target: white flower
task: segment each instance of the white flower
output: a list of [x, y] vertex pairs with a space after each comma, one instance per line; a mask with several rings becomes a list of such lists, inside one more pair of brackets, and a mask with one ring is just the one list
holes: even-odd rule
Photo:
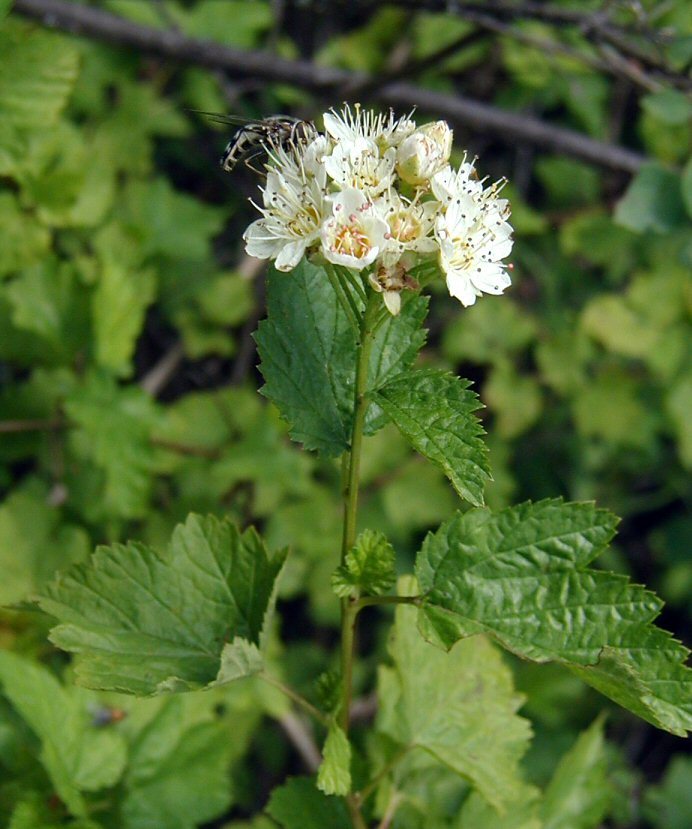
[[377, 145], [369, 139], [359, 138], [352, 140], [344, 140], [336, 145], [331, 155], [326, 158], [324, 163], [327, 175], [342, 188], [355, 188], [372, 198], [378, 196], [393, 183], [396, 152], [394, 148], [387, 149], [381, 158]]
[[374, 142], [383, 153], [389, 147], [396, 147], [404, 138], [415, 130], [416, 126], [410, 115], [397, 119], [391, 109], [387, 115], [377, 114], [372, 111], [363, 111], [359, 104], [355, 104], [353, 110], [346, 104], [339, 113], [332, 109], [323, 115], [323, 120], [326, 132], [338, 143], [342, 142], [351, 143], [361, 139]]
[[399, 195], [395, 190], [389, 190], [375, 205], [377, 213], [387, 222], [388, 230], [385, 248], [381, 257], [384, 264], [390, 266], [399, 260], [404, 252], [432, 253], [438, 248], [438, 243], [433, 234], [435, 218], [441, 207], [437, 201], [421, 202], [417, 197], [411, 200]]
[[436, 218], [435, 233], [440, 245], [440, 263], [445, 274], [449, 292], [466, 306], [472, 305], [482, 293], [501, 294], [511, 281], [502, 260], [508, 256], [512, 248], [512, 226], [507, 222], [509, 207], [507, 200], [496, 198], [502, 184], [498, 183], [486, 189], [473, 177], [473, 165], [462, 165], [462, 169], [456, 173], [446, 169], [434, 177], [431, 184], [433, 192], [447, 206]]
[[374, 211], [372, 202], [360, 191], [354, 188], [347, 188], [329, 197], [332, 207], [332, 216], [324, 222], [321, 232], [323, 254], [328, 261], [354, 269], [361, 270], [374, 262], [385, 244], [385, 235], [388, 231], [388, 226]]
[[437, 173], [447, 165], [451, 151], [453, 134], [446, 122], [438, 121], [433, 123], [425, 124], [402, 141], [397, 150], [397, 172], [404, 181], [415, 186], [425, 185]]
[[258, 207], [263, 216], [251, 224], [243, 235], [248, 255], [263, 259], [275, 259], [276, 270], [289, 271], [296, 267], [308, 248], [319, 240], [321, 226], [326, 212], [324, 189], [326, 178], [323, 164], [316, 161], [326, 145], [324, 138], [320, 137], [305, 150], [292, 149], [274, 148], [269, 156], [275, 166], [268, 170], [266, 184], [263, 190], [263, 207]]

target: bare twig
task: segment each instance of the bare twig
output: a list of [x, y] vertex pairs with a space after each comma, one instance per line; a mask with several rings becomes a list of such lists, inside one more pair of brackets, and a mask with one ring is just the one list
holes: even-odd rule
[[[621, 25], [611, 18], [608, 9], [597, 11], [590, 10], [586, 11], [529, 0], [522, 2], [507, 2], [503, 0], [485, 0], [481, 2], [467, 2], [463, 0], [393, 0], [394, 4], [405, 9], [415, 8], [420, 11], [445, 12], [479, 24], [479, 17], [505, 21], [536, 20], [558, 27], [568, 26], [579, 30], [584, 38], [597, 44], [608, 43], [625, 56], [644, 66], [657, 70], [668, 82], [685, 89], [692, 89], [692, 82], [689, 77], [677, 71], [669, 65], [659, 46], [667, 40], [667, 34], [641, 20], [630, 26]], [[377, 4], [371, 0], [361, 0], [359, 5], [365, 9], [374, 9]], [[515, 30], [511, 36], [516, 37]]]
[[308, 726], [301, 716], [293, 712], [287, 712], [278, 719], [278, 723], [302, 759], [309, 773], [315, 773], [321, 764], [321, 754]]
[[[137, 49], [181, 62], [229, 71], [239, 76], [288, 83], [322, 94], [340, 89], [355, 81], [366, 82], [367, 76], [331, 67], [320, 66], [304, 60], [290, 60], [258, 51], [237, 50], [212, 41], [190, 38], [178, 32], [166, 31], [140, 25], [92, 7], [72, 4], [61, 0], [15, 0], [14, 11], [38, 19], [46, 25]], [[393, 82], [377, 90], [372, 98], [387, 105], [409, 109], [415, 106], [445, 118], [455, 125], [493, 134], [505, 140], [522, 140], [552, 151], [572, 156], [594, 164], [635, 173], [647, 160], [645, 156], [621, 147], [594, 140], [577, 132], [545, 123], [535, 118], [511, 112], [461, 96], [435, 92], [402, 82]]]
[[144, 376], [140, 382], [141, 388], [155, 398], [165, 387], [173, 376], [183, 359], [184, 355], [183, 346], [181, 342], [176, 342]]
[[67, 422], [60, 418], [47, 418], [43, 419], [32, 419], [18, 420], [0, 421], [0, 434], [13, 434], [22, 433], [30, 431], [56, 431], [65, 428]]

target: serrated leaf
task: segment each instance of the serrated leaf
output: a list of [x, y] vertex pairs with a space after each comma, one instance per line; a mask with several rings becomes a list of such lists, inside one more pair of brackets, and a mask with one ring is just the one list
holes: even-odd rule
[[97, 506], [107, 514], [125, 517], [141, 517], [146, 513], [152, 480], [153, 448], [149, 435], [157, 420], [157, 406], [142, 389], [134, 385], [119, 387], [111, 376], [94, 373], [86, 377], [84, 383], [73, 391], [65, 401], [65, 411], [77, 428], [72, 429], [69, 436], [70, 446], [77, 457], [95, 465], [103, 475], [101, 499]]
[[114, 731], [99, 729], [92, 725], [86, 702], [77, 690], [64, 688], [48, 670], [39, 665], [8, 651], [0, 651], [0, 685], [4, 693], [41, 742], [41, 760], [58, 794], [73, 815], [86, 818], [87, 808], [82, 792], [99, 790], [114, 785], [122, 774], [126, 761], [126, 749], [122, 737]]
[[562, 757], [546, 790], [540, 808], [540, 814], [543, 821], [543, 829], [597, 829], [607, 814], [612, 794], [612, 785], [607, 777], [607, 760], [603, 734], [602, 719], [598, 719], [580, 735], [573, 747]]
[[123, 829], [150, 829], [155, 826], [170, 829], [192, 829], [223, 814], [230, 804], [232, 795], [229, 776], [229, 767], [232, 759], [245, 745], [245, 739], [229, 739], [229, 722], [192, 711], [188, 703], [193, 695], [182, 697], [161, 698], [153, 716], [138, 717], [136, 713], [126, 721], [130, 745], [130, 757], [124, 778], [121, 808]]
[[39, 29], [26, 27], [16, 21], [8, 21], [0, 32], [0, 108], [1, 118], [17, 127], [45, 129], [53, 123], [65, 105], [78, 74], [78, 53], [76, 48], [66, 39]]
[[494, 514], [480, 508], [454, 517], [426, 539], [417, 560], [416, 571], [425, 600], [420, 622], [427, 636], [447, 647], [460, 638], [485, 631], [514, 653], [537, 662], [558, 661], [602, 693], [657, 726], [683, 736], [692, 725], [692, 672], [682, 665], [689, 651], [652, 623], [662, 607], [658, 597], [619, 575], [588, 568], [588, 564], [607, 546], [618, 522], [614, 515], [588, 504], [546, 500], [535, 504], [525, 503]]
[[[323, 269], [303, 261], [293, 271], [283, 274], [271, 268], [267, 280], [267, 319], [261, 322], [255, 337], [261, 359], [260, 369], [266, 382], [262, 392], [274, 402], [289, 425], [291, 437], [309, 449], [334, 457], [349, 447], [353, 405], [356, 353], [356, 336]], [[426, 299], [410, 296], [404, 303], [400, 315], [387, 320], [375, 335], [370, 357], [368, 390], [374, 390], [411, 364], [426, 336], [420, 328], [427, 306]], [[366, 433], [372, 433], [383, 425], [382, 413], [372, 405], [366, 416]]]
[[360, 534], [353, 548], [347, 553], [344, 564], [339, 566], [332, 576], [332, 587], [337, 596], [342, 598], [350, 596], [355, 597], [362, 593], [375, 596], [387, 593], [395, 583], [395, 555], [393, 547], [389, 543], [383, 533], [367, 529]]
[[351, 774], [350, 770], [351, 756], [351, 747], [345, 732], [334, 722], [329, 728], [323, 750], [323, 759], [317, 774], [317, 788], [325, 794], [344, 796], [350, 792], [351, 786]]
[[483, 504], [483, 488], [490, 475], [486, 446], [481, 437], [483, 430], [474, 413], [480, 406], [477, 395], [468, 389], [469, 383], [447, 372], [428, 369], [410, 372], [400, 375], [379, 390], [374, 398], [415, 449], [429, 459], [446, 474], [461, 497], [476, 505]]
[[522, 789], [518, 764], [527, 747], [530, 736], [530, 723], [515, 714], [523, 700], [513, 689], [511, 673], [503, 664], [499, 651], [485, 637], [474, 637], [457, 643], [448, 653], [425, 641], [416, 626], [416, 609], [406, 606], [398, 606], [391, 651], [395, 667], [380, 669], [378, 728], [403, 746], [421, 748], [471, 782], [493, 806], [500, 809]]
[[344, 800], [334, 796], [328, 796], [319, 791], [311, 779], [303, 777], [294, 777], [273, 791], [266, 810], [271, 817], [284, 829], [337, 829], [353, 829]]
[[[270, 558], [262, 541], [252, 528], [241, 534], [230, 521], [192, 515], [174, 531], [167, 553], [163, 556], [139, 543], [98, 548], [88, 564], [78, 565], [57, 578], [38, 599], [40, 606], [62, 623], [51, 630], [50, 639], [59, 647], [78, 654], [75, 671], [79, 681], [86, 686], [142, 695], [197, 688], [236, 678], [243, 663], [225, 649], [236, 637], [258, 645], [277, 577], [285, 558], [285, 550]], [[244, 663], [254, 668], [256, 660], [247, 658]]]
[[48, 492], [39, 482], [33, 481], [29, 485], [14, 490], [0, 507], [0, 570], [3, 574], [0, 583], [0, 604], [7, 605], [27, 599], [53, 577], [56, 571], [86, 558], [89, 552], [90, 543], [88, 535], [83, 529], [62, 521], [60, 511], [48, 504]]
[[104, 260], [98, 283], [92, 297], [92, 313], [95, 354], [98, 364], [121, 376], [127, 376], [131, 370], [131, 362], [136, 340], [142, 329], [146, 309], [154, 298], [156, 287], [153, 271], [134, 273], [111, 258]]

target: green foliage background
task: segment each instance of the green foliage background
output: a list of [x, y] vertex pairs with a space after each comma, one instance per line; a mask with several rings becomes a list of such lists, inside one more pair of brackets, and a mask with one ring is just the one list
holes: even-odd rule
[[[0, 616], [0, 827], [76, 827], [270, 827], [261, 813], [272, 785], [304, 770], [278, 729], [289, 710], [284, 698], [251, 679], [222, 690], [142, 701], [75, 688], [70, 665], [45, 640], [50, 620], [22, 605], [60, 569], [86, 559], [97, 544], [140, 540], [161, 549], [190, 511], [256, 524], [271, 549], [293, 545], [280, 587], [284, 645], [273, 655], [283, 675], [313, 699], [315, 678], [329, 668], [338, 607], [330, 587], [340, 541], [339, 468], [292, 445], [275, 409], [259, 396], [252, 334], [263, 314], [262, 268], [244, 258], [240, 235], [253, 214], [246, 201], [257, 183], [242, 169], [231, 180], [215, 166], [229, 133], [188, 110], [234, 111], [249, 117], [289, 111], [312, 115], [339, 100], [318, 101], [293, 86], [224, 79], [218, 73], [156, 60], [134, 51], [48, 31], [0, 5], [0, 325], [0, 603], [15, 606]], [[635, 178], [457, 128], [454, 146], [479, 153], [481, 173], [508, 177], [516, 233], [513, 286], [502, 299], [487, 297], [465, 310], [433, 284], [429, 336], [418, 366], [471, 377], [484, 405], [494, 479], [485, 490], [492, 507], [549, 496], [595, 500], [624, 517], [610, 566], [656, 589], [668, 602], [663, 622], [686, 642], [692, 641], [689, 476], [692, 459], [692, 372], [690, 363], [692, 164], [689, 160], [692, 105], [684, 93], [668, 88], [646, 92], [564, 55], [553, 55], [512, 38], [487, 35], [423, 71], [418, 83], [439, 91], [459, 91], [642, 151], [651, 159]], [[277, 29], [270, 3], [249, 0], [145, 3], [105, 0], [99, 6], [149, 26], [176, 26], [190, 35], [372, 73], [385, 72], [397, 47], [418, 60], [467, 33], [472, 25], [454, 16], [389, 8], [332, 17], [296, 7]], [[692, 768], [682, 743], [609, 706], [606, 743], [597, 748], [599, 772], [584, 783], [582, 796], [594, 809], [551, 815], [549, 798], [541, 816], [545, 827], [638, 826], [678, 829], [692, 825]], [[364, 460], [362, 524], [385, 533], [405, 561], [426, 531], [449, 517], [458, 503], [442, 472], [413, 456], [391, 425], [370, 438]], [[605, 703], [569, 673], [518, 662], [510, 664], [536, 734], [524, 767], [531, 783], [545, 786], [560, 758], [583, 731], [573, 757], [596, 750], [600, 732], [586, 730]], [[685, 0], [675, 0], [656, 23], [677, 33], [666, 56], [682, 72], [692, 51]], [[367, 688], [387, 645], [373, 615], [355, 682]], [[423, 763], [414, 772], [422, 795], [445, 802], [445, 779], [432, 781]], [[469, 800], [457, 827], [491, 825]], [[395, 826], [419, 827], [420, 815], [411, 807]], [[555, 35], [541, 23], [521, 24], [526, 35]], [[590, 51], [583, 38], [559, 33], [575, 50]], [[269, 813], [281, 821], [281, 797], [274, 797]], [[559, 804], [559, 774], [547, 790]]]

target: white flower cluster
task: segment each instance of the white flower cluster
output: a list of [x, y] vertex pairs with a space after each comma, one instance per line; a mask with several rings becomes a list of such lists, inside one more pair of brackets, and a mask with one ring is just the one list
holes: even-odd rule
[[388, 309], [395, 315], [399, 310], [401, 289], [418, 287], [408, 272], [422, 258], [438, 257], [450, 293], [468, 307], [483, 293], [500, 294], [511, 283], [503, 261], [512, 249], [509, 201], [498, 197], [500, 182], [487, 187], [477, 177], [473, 163], [466, 160], [455, 170], [449, 164], [453, 133], [444, 120], [417, 126], [410, 116], [398, 119], [363, 110], [357, 105], [352, 110], [347, 106], [339, 113], [331, 111], [324, 115], [325, 136], [316, 132], [308, 139], [267, 147], [270, 161], [262, 194], [261, 218], [251, 224], [244, 235], [248, 255], [273, 260], [278, 271], [290, 271], [304, 255], [366, 273], [373, 287], [382, 293]]

